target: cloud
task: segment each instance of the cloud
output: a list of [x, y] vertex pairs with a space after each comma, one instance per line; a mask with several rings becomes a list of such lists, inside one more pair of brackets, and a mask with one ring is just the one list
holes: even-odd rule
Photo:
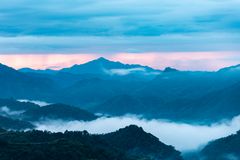
[[[222, 31], [227, 31], [238, 30], [239, 19], [236, 16], [232, 17], [234, 15], [239, 15], [240, 11], [238, 10], [239, 0], [220, 1], [212, 0], [194, 0], [196, 1], [186, 0], [179, 1], [171, 0], [152, 0], [148, 1], [142, 0], [128, 0], [116, 1], [108, 0], [104, 1], [90, 0], [79, 0], [68, 2], [61, 0], [58, 1], [54, 0], [44, 0], [38, 3], [27, 0], [22, 0], [18, 1], [14, 0], [9, 1], [3, 0], [0, 4], [1, 17], [0, 21], [1, 27], [1, 33], [4, 35], [55, 35], [77, 35], [100, 36], [128, 36], [145, 35], [156, 36], [164, 34], [198, 32], [208, 32], [216, 29]], [[16, 17], [20, 16], [23, 17], [20, 22]]]
[[212, 140], [226, 136], [236, 132], [240, 129], [240, 116], [233, 118], [231, 121], [214, 124], [208, 126], [202, 125], [197, 125], [171, 122], [163, 120], [150, 120], [142, 119], [136, 116], [128, 115], [122, 117], [100, 118], [96, 120], [88, 122], [74, 121], [48, 121], [37, 123], [37, 129], [42, 130], [47, 130], [55, 132], [63, 132], [66, 130], [86, 130], [91, 133], [98, 134], [107, 133], [115, 131], [120, 128], [133, 124], [140, 126], [142, 126], [145, 131], [151, 133], [159, 138], [163, 142], [167, 144], [175, 146], [179, 150], [184, 151], [193, 150], [197, 149], [208, 142]]
[[16, 101], [23, 102], [28, 102], [36, 104], [40, 106], [41, 107], [52, 104], [47, 102], [36, 100], [30, 100], [24, 99], [20, 99]]
[[[52, 53], [77, 53], [92, 52], [96, 53], [137, 52], [178, 51], [184, 51], [235, 50], [239, 50], [240, 19], [239, 0], [230, 0], [226, 1], [222, 0], [183, 0], [179, 1], [173, 0], [151, 0], [147, 1], [143, 0], [127, 0], [117, 1], [107, 0], [103, 1], [91, 0], [77, 0], [68, 2], [61, 0], [46, 0], [35, 2], [28, 0], [2, 0], [0, 3], [0, 53]], [[21, 21], [18, 20], [21, 16]]]
[[6, 37], [0, 35], [0, 45], [2, 46], [0, 49], [0, 54], [36, 54], [43, 53], [47, 54], [54, 53], [70, 54], [75, 53], [84, 53], [107, 54], [111, 54], [124, 52], [126, 53], [133, 52], [137, 53], [156, 52], [166, 52], [166, 54], [169, 52], [184, 52], [217, 51], [236, 51], [240, 50], [239, 44], [240, 40], [238, 32], [232, 33], [222, 33], [215, 32], [211, 33], [203, 33], [181, 34], [164, 35], [158, 36], [32, 36], [34, 35], [28, 36]]
[[111, 70], [104, 69], [104, 73], [105, 72], [110, 75], [118, 75], [122, 76], [127, 75], [133, 73], [142, 72], [146, 72], [145, 68], [142, 68], [138, 67], [140, 68], [136, 68], [124, 69], [109, 69]]
[[0, 114], [6, 116], [17, 116], [25, 112], [24, 110], [20, 111], [14, 111], [10, 109], [6, 106], [2, 106], [1, 108], [0, 106]]
[[[163, 54], [176, 53], [181, 56], [181, 52], [189, 52], [187, 59], [193, 57], [197, 54], [207, 52], [214, 52], [220, 55], [231, 52], [237, 53], [240, 49], [240, 19], [239, 0], [183, 0], [179, 1], [173, 0], [123, 0], [119, 1], [107, 0], [103, 1], [91, 0], [76, 0], [68, 2], [61, 0], [44, 0], [37, 2], [29, 0], [1, 0], [0, 5], [0, 58], [4, 55], [18, 54], [20, 56], [27, 54], [31, 55], [52, 54], [63, 54], [73, 56], [72, 54], [88, 54], [89, 58], [78, 59], [78, 63], [86, 62], [86, 60], [101, 56], [109, 57], [113, 57], [123, 53], [132, 55], [136, 53], [141, 57], [141, 54], [152, 56], [148, 53]], [[201, 70], [211, 69], [212, 70], [218, 69], [223, 66], [240, 63], [238, 56], [234, 57], [230, 55], [224, 59], [213, 61], [196, 60], [188, 62], [181, 60], [171, 61], [170, 66], [181, 69], [192, 68], [196, 65], [195, 69], [201, 68]], [[150, 64], [150, 66], [158, 68], [167, 67], [164, 63], [169, 63], [167, 58], [167, 62], [156, 60], [158, 64]], [[61, 62], [50, 65], [53, 66], [66, 67], [71, 62]], [[19, 58], [13, 60], [16, 66], [23, 62]], [[50, 66], [43, 64], [38, 64], [37, 68], [45, 68]], [[10, 64], [10, 60], [0, 60], [3, 64], [6, 61]], [[72, 64], [77, 60], [71, 60]], [[45, 59], [45, 64], [49, 60]]]
[[[2, 63], [18, 69], [22, 68], [27, 67], [35, 69], [47, 69], [45, 68], [60, 69], [65, 67], [69, 67], [75, 64], [80, 64], [85, 63], [91, 60], [98, 58], [98, 56], [94, 54], [13, 54], [7, 55], [9, 54], [5, 54], [0, 56], [0, 63]], [[56, 68], [52, 68], [52, 66], [59, 66]]]

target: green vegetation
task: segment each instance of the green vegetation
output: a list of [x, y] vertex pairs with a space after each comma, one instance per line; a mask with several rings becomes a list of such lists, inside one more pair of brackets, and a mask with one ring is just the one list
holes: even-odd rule
[[[158, 139], [149, 134], [145, 133], [142, 129], [135, 126], [130, 126], [113, 133], [105, 135], [92, 135], [85, 131], [81, 132], [71, 132], [67, 131], [64, 133], [54, 133], [32, 130], [34, 131], [20, 132], [8, 131], [0, 130], [0, 160], [63, 160], [69, 159], [74, 160], [146, 160], [155, 160], [159, 159], [166, 160], [181, 160], [180, 153], [172, 148], [158, 141]], [[150, 150], [145, 150], [149, 146]], [[157, 156], [161, 154], [161, 157]]]

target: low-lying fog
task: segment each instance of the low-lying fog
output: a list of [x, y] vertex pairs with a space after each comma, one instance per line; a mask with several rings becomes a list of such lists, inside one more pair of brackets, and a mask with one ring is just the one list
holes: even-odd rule
[[148, 120], [136, 117], [138, 116], [126, 115], [128, 116], [106, 118], [108, 117], [100, 118], [93, 121], [88, 122], [74, 121], [48, 121], [37, 123], [37, 129], [42, 130], [48, 130], [54, 132], [63, 132], [66, 130], [72, 131], [77, 130], [81, 131], [86, 130], [91, 133], [101, 134], [110, 132], [115, 131], [128, 125], [133, 124], [140, 126], [147, 132], [151, 133], [159, 138], [163, 142], [167, 144], [175, 146], [175, 148], [181, 151], [186, 151], [199, 149], [203, 145], [212, 140], [226, 136], [234, 133], [240, 129], [240, 116], [233, 118], [231, 121], [214, 124], [208, 126], [202, 125], [196, 125], [181, 123], [177, 123], [161, 120]]
[[33, 103], [40, 106], [40, 107], [52, 104], [44, 101], [34, 100], [20, 99], [19, 99], [16, 101], [23, 102], [28, 102]]

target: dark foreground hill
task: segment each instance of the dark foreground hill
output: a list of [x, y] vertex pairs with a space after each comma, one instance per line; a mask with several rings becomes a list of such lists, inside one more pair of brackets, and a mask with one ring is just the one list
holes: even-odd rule
[[150, 159], [159, 160], [163, 159], [174, 160], [181, 160], [180, 153], [173, 148], [175, 147], [165, 145], [164, 143], [160, 142], [158, 138], [149, 133], [144, 132], [144, 130], [134, 125], [132, 125], [122, 129], [121, 129], [116, 132], [110, 133], [102, 136], [105, 140], [109, 142], [109, 144], [120, 149], [125, 151], [130, 155], [134, 157], [140, 157], [144, 159]]
[[209, 143], [201, 152], [201, 158], [203, 158], [205, 160], [239, 160], [240, 158], [240, 131], [238, 131], [237, 134], [231, 135], [227, 137], [219, 139]]
[[[130, 126], [107, 135], [91, 135], [85, 131], [81, 132], [76, 132], [54, 133], [39, 131], [17, 132], [7, 132], [3, 130], [0, 130], [0, 160], [64, 160], [68, 159], [75, 160], [159, 160], [157, 159], [166, 160], [181, 160], [180, 152], [176, 151], [173, 147], [168, 146], [162, 143], [150, 134], [145, 133], [142, 129], [135, 126]], [[150, 149], [146, 149], [149, 145]]]

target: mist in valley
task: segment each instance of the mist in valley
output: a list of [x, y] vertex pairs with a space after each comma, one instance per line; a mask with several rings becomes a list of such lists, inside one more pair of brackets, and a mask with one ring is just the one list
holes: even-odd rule
[[47, 120], [40, 122], [35, 123], [35, 124], [39, 130], [46, 130], [54, 132], [75, 131], [81, 131], [86, 130], [90, 133], [96, 134], [100, 134], [112, 132], [129, 125], [134, 124], [142, 127], [145, 131], [150, 133], [159, 138], [159, 140], [166, 144], [174, 146], [178, 150], [185, 152], [192, 151], [200, 149], [206, 144], [210, 141], [233, 134], [240, 129], [240, 116], [234, 117], [232, 120], [216, 123], [209, 125], [197, 125], [184, 123], [172, 122], [170, 121], [157, 119], [147, 120], [138, 116], [132, 115], [128, 115], [120, 117], [105, 117], [99, 118], [93, 121], [86, 122], [80, 121], [73, 121], [51, 120]]

